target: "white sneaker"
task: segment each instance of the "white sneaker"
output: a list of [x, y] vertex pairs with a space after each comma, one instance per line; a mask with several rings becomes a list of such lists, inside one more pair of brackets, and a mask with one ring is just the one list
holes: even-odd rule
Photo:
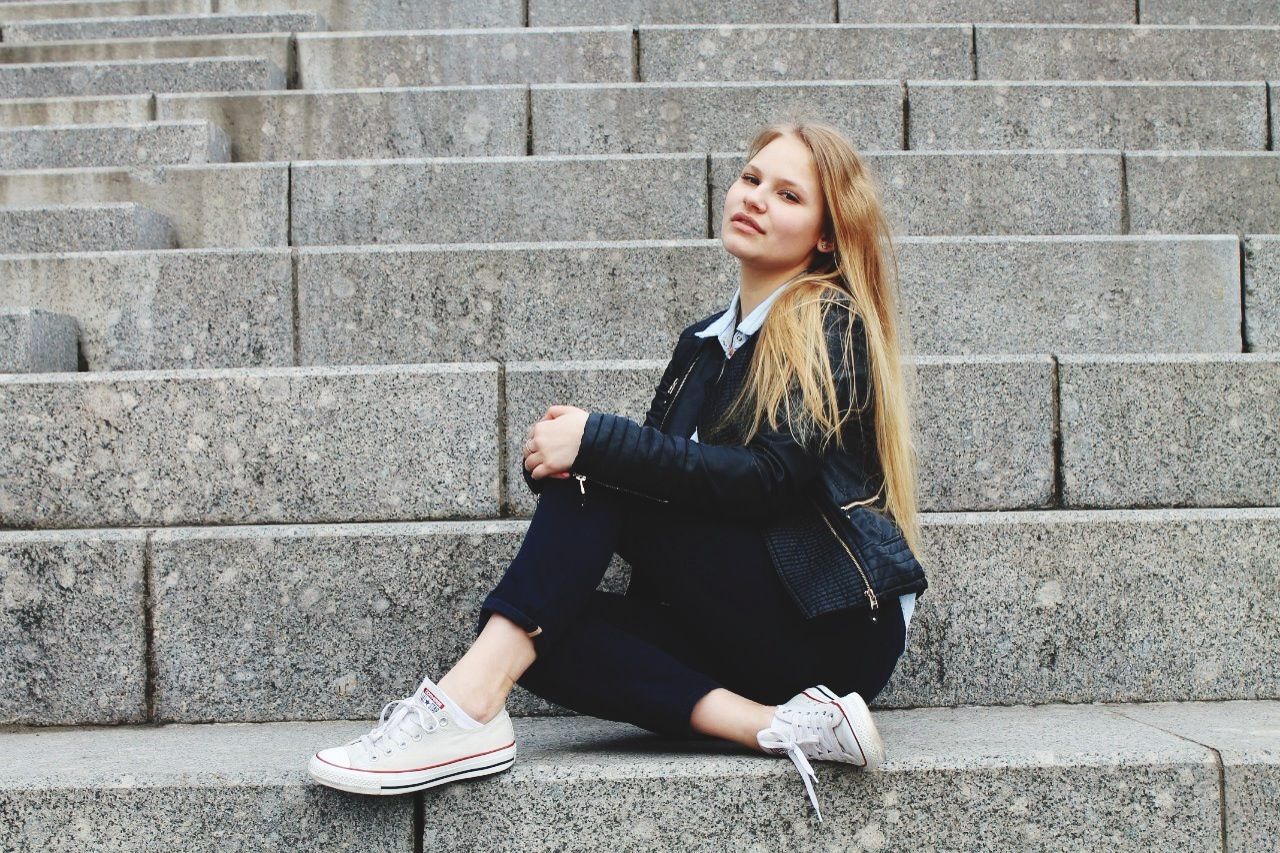
[[515, 761], [516, 745], [511, 720], [505, 707], [490, 722], [482, 724], [470, 718], [428, 678], [411, 697], [387, 703], [374, 730], [342, 746], [324, 749], [312, 756], [307, 767], [310, 775], [323, 785], [354, 793], [389, 795], [408, 793], [462, 779], [498, 773], [510, 768]]
[[885, 747], [864, 701], [856, 691], [841, 698], [824, 685], [818, 685], [802, 692], [777, 708], [770, 726], [757, 733], [757, 742], [768, 752], [788, 755], [801, 773], [810, 799], [821, 822], [822, 818], [813, 786], [816, 776], [808, 759], [840, 761], [870, 770], [878, 768], [886, 758]]

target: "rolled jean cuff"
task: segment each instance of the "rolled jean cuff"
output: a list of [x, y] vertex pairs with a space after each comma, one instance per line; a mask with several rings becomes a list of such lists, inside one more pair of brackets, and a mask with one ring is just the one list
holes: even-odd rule
[[486, 620], [485, 610], [499, 613], [510, 619], [525, 630], [526, 634], [532, 637], [540, 635], [543, 631], [536, 621], [514, 606], [490, 593], [481, 604], [476, 630], [477, 635], [481, 632]]

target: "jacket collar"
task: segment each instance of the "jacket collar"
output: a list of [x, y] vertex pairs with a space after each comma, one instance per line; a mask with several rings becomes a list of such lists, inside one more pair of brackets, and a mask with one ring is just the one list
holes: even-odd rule
[[741, 290], [740, 285], [735, 292], [726, 311], [717, 319], [702, 330], [694, 333], [696, 337], [702, 338], [717, 337], [727, 356], [731, 341], [735, 351], [739, 349], [749, 336], [755, 333], [761, 327], [772, 304], [780, 294], [784, 288], [780, 285], [746, 317], [734, 329], [734, 323], [739, 309]]

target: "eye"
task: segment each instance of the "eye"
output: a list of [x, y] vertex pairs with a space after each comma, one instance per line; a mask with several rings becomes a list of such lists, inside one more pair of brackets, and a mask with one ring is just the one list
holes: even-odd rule
[[[784, 195], [794, 202], [799, 202], [799, 198], [791, 191], [784, 191]], [[750, 181], [755, 181], [756, 179], [754, 175], [745, 172], [741, 177], [745, 180]]]

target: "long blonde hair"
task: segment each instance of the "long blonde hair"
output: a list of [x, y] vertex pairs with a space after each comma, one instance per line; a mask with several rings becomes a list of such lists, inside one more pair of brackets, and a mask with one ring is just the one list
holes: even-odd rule
[[824, 203], [822, 234], [834, 242], [833, 252], [817, 254], [807, 271], [786, 285], [771, 306], [760, 332], [741, 391], [708, 435], [735, 432], [739, 442], [747, 444], [767, 420], [771, 430], [779, 429], [779, 409], [799, 441], [808, 447], [819, 436], [818, 449], [824, 452], [832, 440], [843, 449], [841, 414], [826, 343], [825, 320], [827, 310], [847, 311], [843, 346], [847, 364], [853, 366], [852, 332], [855, 315], [861, 318], [865, 329], [873, 396], [853, 387], [851, 417], [874, 399], [875, 438], [883, 479], [883, 507], [897, 524], [910, 548], [918, 553], [916, 462], [910, 411], [916, 378], [914, 371], [902, 372], [910, 335], [897, 316], [899, 297], [898, 265], [888, 221], [880, 205], [876, 185], [855, 149], [835, 126], [806, 120], [770, 124], [756, 134], [749, 146], [747, 162], [778, 136], [789, 133], [804, 142], [812, 153]]

